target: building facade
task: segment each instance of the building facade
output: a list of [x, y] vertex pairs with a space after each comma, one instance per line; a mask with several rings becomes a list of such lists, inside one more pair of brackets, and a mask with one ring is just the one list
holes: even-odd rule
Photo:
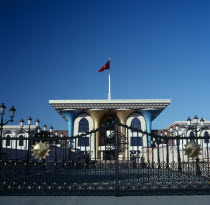
[[[19, 125], [6, 125], [3, 127], [2, 140], [2, 146], [3, 148], [12, 149], [23, 150], [27, 150], [28, 148], [28, 140], [24, 140], [27, 139], [29, 136], [29, 134], [21, 129]], [[36, 127], [35, 125], [31, 125], [30, 128], [31, 131], [33, 131], [37, 128]], [[29, 130], [28, 126], [23, 126], [23, 129], [27, 131]], [[13, 139], [19, 139], [17, 140], [11, 140]]]
[[[201, 150], [199, 157], [200, 161], [209, 161], [210, 147], [210, 121], [205, 121], [202, 126], [198, 119], [198, 123], [191, 122], [190, 126], [187, 121], [176, 121], [174, 122], [163, 130], [158, 132], [160, 133], [159, 134], [166, 132], [168, 136], [180, 136], [179, 144], [179, 148], [181, 161], [183, 161], [187, 162], [189, 159], [185, 152], [185, 150], [186, 146], [189, 142], [194, 141], [200, 146]], [[176, 139], [171, 141], [171, 146], [173, 146], [173, 150], [177, 150], [178, 148]], [[194, 129], [190, 129], [191, 126]], [[185, 127], [183, 131], [182, 128]], [[177, 127], [179, 128], [177, 130], [176, 126]]]
[[[70, 137], [74, 136], [97, 129], [105, 125], [109, 124], [113, 122], [119, 122], [124, 125], [131, 126], [146, 132], [150, 133], [152, 128], [152, 121], [170, 104], [171, 100], [158, 100], [152, 99], [154, 100], [50, 100], [49, 102], [52, 107], [68, 122], [68, 133]], [[110, 130], [110, 133], [103, 133], [97, 132], [95, 137], [87, 137], [72, 141], [72, 148], [79, 149], [83, 152], [91, 152], [91, 159], [98, 159], [102, 160], [108, 157], [106, 156], [111, 154], [109, 150], [108, 152], [104, 143], [105, 139], [109, 136], [112, 130]], [[136, 154], [141, 153], [143, 148], [151, 145], [151, 136], [141, 135], [135, 136], [135, 133], [131, 133], [131, 131], [125, 132], [127, 131], [121, 127], [120, 133], [128, 138], [128, 148], [121, 156], [123, 159], [131, 157], [132, 153]]]
[[[18, 125], [5, 125], [4, 127], [3, 125], [2, 140], [2, 148], [11, 149], [24, 150], [28, 150], [29, 127], [28, 125], [24, 125], [22, 128]], [[51, 136], [59, 136], [60, 137], [69, 135], [67, 130], [55, 130], [52, 132], [54, 135]], [[31, 136], [32, 138], [38, 135], [37, 128], [35, 125], [30, 125], [30, 130]], [[61, 147], [61, 143], [57, 143], [56, 147], [57, 146]], [[46, 132], [46, 133], [50, 133], [48, 129]]]

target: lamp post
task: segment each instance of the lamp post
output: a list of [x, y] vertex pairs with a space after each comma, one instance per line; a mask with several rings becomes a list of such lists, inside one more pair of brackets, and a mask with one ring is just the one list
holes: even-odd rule
[[39, 123], [41, 122], [37, 119], [35, 122], [35, 128], [36, 126], [35, 130], [31, 130], [31, 127], [32, 119], [30, 116], [27, 121], [28, 123], [28, 130], [26, 130], [22, 127], [24, 127], [24, 120], [22, 119], [19, 121], [21, 129], [21, 131], [23, 131], [28, 134], [28, 149], [27, 158], [27, 162], [29, 161], [30, 155], [30, 150], [29, 150], [31, 146], [31, 134], [35, 131], [36, 131], [39, 133], [40, 131]]
[[4, 123], [4, 118], [6, 106], [5, 106], [3, 102], [2, 105], [0, 107], [1, 123], [0, 121], [0, 160], [1, 158], [2, 152], [1, 154], [2, 148], [2, 140], [3, 126], [8, 124], [9, 122], [13, 122], [14, 117], [16, 109], [15, 109], [13, 105], [11, 109], [10, 107], [10, 120], [9, 120], [5, 122]]

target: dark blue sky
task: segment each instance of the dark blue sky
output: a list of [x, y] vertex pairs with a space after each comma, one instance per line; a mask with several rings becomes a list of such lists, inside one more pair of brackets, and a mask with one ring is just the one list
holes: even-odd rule
[[22, 116], [25, 120], [29, 115], [34, 119], [39, 118], [42, 123], [51, 124], [57, 129], [66, 129], [68, 124], [54, 111], [48, 103], [49, 100], [70, 99], [107, 99], [107, 72], [100, 73], [96, 72], [107, 62], [109, 55], [111, 59], [112, 99], [171, 99], [172, 103], [154, 122], [154, 128], [163, 128], [177, 120], [185, 120], [189, 116], [193, 118], [195, 114], [210, 121], [210, 1], [206, 0], [125, 0], [120, 0], [58, 1], [48, 0], [14, 1], [0, 0], [0, 7], [0, 78], [0, 84], [1, 88], [0, 103], [3, 102], [9, 107], [14, 104], [17, 110], [15, 121], [16, 125]]

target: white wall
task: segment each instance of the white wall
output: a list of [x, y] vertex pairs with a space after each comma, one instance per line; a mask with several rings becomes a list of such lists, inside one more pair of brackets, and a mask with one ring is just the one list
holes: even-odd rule
[[[132, 114], [127, 118], [126, 125], [131, 126], [131, 123], [134, 118], [138, 118], [140, 121], [141, 125], [141, 129], [142, 131], [146, 131], [146, 122], [144, 116], [139, 113], [134, 113]], [[130, 156], [130, 152], [131, 150], [134, 151], [140, 151], [142, 154], [142, 146], [136, 147], [138, 146], [131, 146], [130, 144], [132, 135], [134, 138], [136, 134], [137, 135], [137, 132], [132, 133], [131, 130], [128, 130], [128, 137], [127, 135], [129, 144], [128, 150], [126, 150], [125, 156]], [[146, 135], [142, 135], [141, 133], [138, 133], [138, 136], [141, 136], [142, 138], [143, 146], [147, 146], [147, 142]], [[128, 151], [129, 153], [126, 152]]]
[[[23, 146], [19, 146], [19, 140], [18, 140], [20, 136], [23, 135], [24, 138], [28, 138], [28, 134], [23, 132], [18, 132], [20, 133], [14, 132], [6, 132], [3, 136], [4, 139], [2, 145], [3, 148], [7, 148], [5, 147], [14, 149], [27, 150], [28, 148], [28, 140], [23, 139]], [[10, 138], [16, 138], [17, 140], [14, 140], [10, 139], [10, 146], [6, 146], [6, 139], [9, 134]]]
[[[75, 120], [74, 123], [74, 129], [73, 133], [75, 137], [76, 136], [84, 133], [79, 132], [79, 123], [82, 118], [88, 119], [87, 120], [89, 124], [89, 131], [93, 130], [93, 121], [90, 115], [86, 113], [81, 113], [83, 114], [78, 115]], [[91, 158], [94, 158], [94, 153], [95, 155], [94, 149], [95, 145], [94, 147], [94, 137], [90, 135], [90, 136], [87, 135], [88, 138], [89, 136], [89, 145], [91, 146], [86, 147], [82, 147], [78, 146], [78, 140], [76, 140], [76, 142], [75, 141], [74, 139], [74, 142], [73, 147], [75, 147], [75, 144], [76, 143], [76, 148], [79, 149], [81, 149], [81, 151], [86, 151], [91, 152]]]

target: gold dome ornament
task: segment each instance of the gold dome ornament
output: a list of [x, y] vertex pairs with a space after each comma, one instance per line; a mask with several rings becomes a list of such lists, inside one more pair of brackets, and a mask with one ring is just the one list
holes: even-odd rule
[[184, 150], [186, 155], [188, 155], [190, 157], [194, 158], [201, 154], [201, 149], [200, 144], [199, 146], [197, 142], [189, 142], [186, 146], [185, 144], [185, 148]]
[[38, 160], [46, 159], [47, 156], [49, 156], [50, 148], [49, 150], [49, 145], [45, 143], [41, 142], [39, 142], [32, 146], [34, 148], [30, 151], [32, 151], [32, 156], [35, 156], [33, 157], [40, 159]]

